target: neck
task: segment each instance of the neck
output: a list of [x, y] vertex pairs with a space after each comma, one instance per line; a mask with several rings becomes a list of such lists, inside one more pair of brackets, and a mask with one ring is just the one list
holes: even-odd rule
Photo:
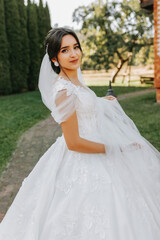
[[67, 78], [68, 75], [69, 79], [67, 79], [72, 81], [73, 80], [77, 80], [78, 82], [78, 77], [77, 70], [71, 70], [73, 71], [69, 70], [63, 69], [65, 70], [61, 70], [59, 74], [61, 76], [65, 78]]

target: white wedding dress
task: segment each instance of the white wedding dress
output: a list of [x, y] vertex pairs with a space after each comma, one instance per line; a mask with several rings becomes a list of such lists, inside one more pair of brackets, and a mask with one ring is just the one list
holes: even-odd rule
[[62, 109], [57, 111], [59, 105], [57, 102], [51, 114], [58, 123], [62, 122], [65, 119], [71, 114], [71, 109], [76, 110], [78, 121], [79, 133], [81, 137], [95, 142], [104, 143], [108, 150], [107, 153], [82, 153], [68, 150], [63, 134], [56, 141], [39, 160], [34, 168], [29, 175], [25, 178], [19, 191], [0, 225], [0, 240], [160, 240], [160, 153], [140, 134], [132, 120], [126, 115], [117, 100], [109, 100], [102, 98], [96, 96], [94, 92], [84, 85], [78, 86], [69, 81], [59, 77], [55, 85], [54, 92], [58, 94], [65, 93], [69, 100], [65, 106], [65, 114]]

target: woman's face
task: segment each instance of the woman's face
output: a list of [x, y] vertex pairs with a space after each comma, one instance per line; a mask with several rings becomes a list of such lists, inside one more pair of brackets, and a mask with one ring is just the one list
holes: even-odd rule
[[[60, 67], [64, 68], [62, 69], [74, 70], [78, 69], [81, 63], [82, 52], [81, 51], [79, 47], [79, 45], [75, 38], [71, 35], [65, 35], [62, 39], [61, 46], [60, 50], [57, 56]], [[56, 60], [55, 58], [54, 61]]]

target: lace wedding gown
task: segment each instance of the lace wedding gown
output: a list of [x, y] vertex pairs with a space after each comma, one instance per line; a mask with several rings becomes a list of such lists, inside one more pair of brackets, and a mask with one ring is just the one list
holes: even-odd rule
[[132, 120], [126, 115], [117, 100], [109, 100], [97, 97], [86, 85], [77, 86], [61, 77], [59, 77], [55, 85], [54, 92], [56, 96], [61, 96], [65, 92], [67, 99], [65, 99], [64, 104], [56, 102], [55, 107], [51, 113], [55, 120], [59, 123], [66, 119], [75, 109], [77, 114], [79, 133], [82, 138], [93, 141], [106, 144], [108, 150], [107, 153], [91, 154], [93, 153], [82, 153], [68, 150], [63, 134], [56, 141], [41, 158], [29, 175], [25, 178], [19, 191], [0, 225], [0, 240], [160, 240], [160, 153], [144, 138], [140, 134]]

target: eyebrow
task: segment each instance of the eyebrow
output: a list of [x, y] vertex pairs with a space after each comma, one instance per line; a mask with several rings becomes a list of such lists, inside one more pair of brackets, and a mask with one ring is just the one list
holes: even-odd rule
[[[68, 48], [70, 46], [65, 46], [60, 49], [60, 50], [64, 48]], [[75, 43], [74, 46], [78, 44], [79, 45], [78, 43]]]

